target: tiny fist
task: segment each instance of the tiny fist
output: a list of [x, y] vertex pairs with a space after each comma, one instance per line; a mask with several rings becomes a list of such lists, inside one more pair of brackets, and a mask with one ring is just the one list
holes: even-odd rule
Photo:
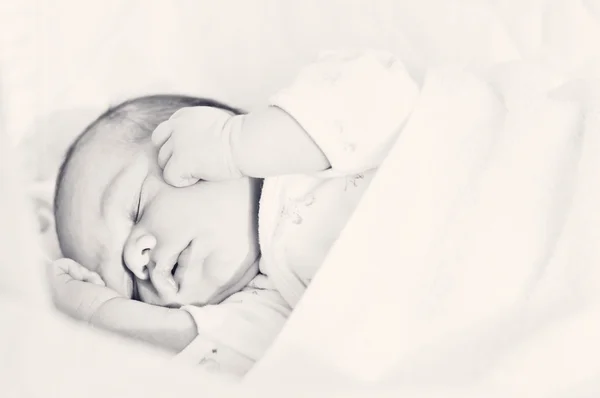
[[73, 264], [77, 264], [72, 260], [67, 258], [62, 258], [52, 262], [51, 266], [55, 274], [59, 274], [63, 273], [70, 274], [70, 270], [73, 266]]
[[86, 279], [85, 281], [92, 283], [99, 286], [106, 286], [105, 282], [104, 281], [100, 276], [99, 274], [95, 272], [89, 271], [89, 275]]
[[167, 120], [158, 125], [152, 134], [151, 138], [152, 142], [156, 147], [160, 147], [168, 140], [172, 133], [172, 127], [171, 123]]
[[234, 163], [230, 144], [233, 131], [238, 131], [242, 123], [227, 123], [236, 116], [231, 112], [223, 109], [207, 106], [197, 106], [180, 109], [167, 121], [160, 124], [152, 134], [152, 142], [158, 149], [158, 163], [163, 172], [163, 179], [170, 185], [181, 188], [193, 185], [200, 180], [209, 181], [219, 181], [239, 178], [243, 176]]
[[190, 186], [195, 184], [200, 180], [197, 178], [195, 178], [189, 175], [189, 172], [185, 172], [183, 168], [179, 164], [172, 156], [170, 160], [166, 165], [163, 172], [163, 177], [167, 183], [175, 187], [180, 188]]
[[70, 259], [64, 258], [56, 260], [52, 263], [53, 274], [64, 279], [73, 279], [81, 281], [88, 282], [101, 286], [105, 286], [105, 283], [98, 273], [89, 270], [80, 264]]

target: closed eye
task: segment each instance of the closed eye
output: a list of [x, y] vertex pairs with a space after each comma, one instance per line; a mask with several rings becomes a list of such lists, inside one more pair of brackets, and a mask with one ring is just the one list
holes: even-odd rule
[[139, 194], [137, 200], [136, 205], [132, 206], [132, 209], [130, 215], [130, 219], [134, 224], [138, 223], [141, 217], [143, 208], [142, 203], [144, 195], [144, 190], [146, 183], [147, 179], [147, 175], [141, 183], [140, 187], [139, 188]]
[[137, 204], [132, 210], [130, 214], [130, 218], [133, 223], [135, 224], [139, 221], [140, 215], [142, 193], [140, 189], [140, 193], [138, 197]]

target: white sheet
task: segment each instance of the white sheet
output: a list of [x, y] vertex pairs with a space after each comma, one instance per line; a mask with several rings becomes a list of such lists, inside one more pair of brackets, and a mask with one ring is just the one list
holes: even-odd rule
[[[595, 241], [597, 192], [592, 182], [596, 176], [594, 128], [582, 129], [570, 104], [548, 102], [546, 91], [576, 77], [597, 78], [600, 1], [586, 0], [420, 0], [240, 1], [132, 1], [78, 2], [63, 0], [50, 3], [36, 1], [2, 5], [3, 27], [10, 22], [17, 29], [3, 38], [3, 59], [12, 58], [3, 64], [4, 112], [9, 116], [6, 126], [13, 141], [20, 141], [35, 161], [28, 164], [37, 177], [40, 196], [46, 203], [52, 192], [49, 184], [66, 144], [94, 113], [131, 95], [161, 91], [176, 91], [211, 96], [248, 108], [262, 104], [270, 93], [288, 82], [298, 68], [323, 48], [346, 46], [387, 48], [402, 57], [415, 77], [426, 82], [420, 112], [388, 163], [273, 350], [248, 381], [331, 382], [385, 380], [416, 396], [505, 393], [510, 395], [569, 396], [597, 391], [599, 347], [594, 340], [599, 327], [595, 316], [597, 281]], [[504, 95], [512, 120], [507, 126], [498, 93]], [[500, 66], [493, 73], [485, 66], [520, 59], [513, 67]], [[424, 80], [427, 68], [455, 64], [455, 70], [442, 68]], [[484, 75], [463, 72], [464, 65], [486, 71]], [[588, 97], [575, 89], [575, 108]], [[33, 131], [36, 137], [22, 139]]]
[[[536, 94], [511, 100], [510, 91], [489, 83], [495, 79], [455, 69], [445, 68], [428, 73], [419, 103], [401, 137], [372, 184], [361, 205], [290, 320], [286, 331], [251, 378], [262, 381], [275, 370], [286, 377], [282, 382], [296, 383], [305, 381], [340, 382], [347, 380], [388, 383], [419, 391], [455, 391], [512, 396], [573, 396], [574, 389], [591, 382], [597, 393], [600, 386], [599, 296], [600, 286], [599, 215], [600, 126], [597, 82], [581, 81], [547, 95]], [[507, 68], [508, 80], [518, 81], [539, 70]], [[597, 100], [588, 99], [590, 90]]]

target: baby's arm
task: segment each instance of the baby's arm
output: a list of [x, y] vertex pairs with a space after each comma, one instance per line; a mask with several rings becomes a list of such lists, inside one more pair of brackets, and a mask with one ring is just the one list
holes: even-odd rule
[[283, 326], [291, 311], [290, 307], [281, 296], [268, 282], [264, 275], [259, 275], [243, 290], [232, 295], [219, 304], [201, 307], [189, 306], [179, 309], [173, 309], [151, 305], [122, 297], [111, 289], [107, 288], [99, 275], [68, 259], [60, 259], [48, 267], [54, 302], [62, 311], [75, 318], [97, 327], [131, 338], [143, 341], [172, 352], [180, 353], [181, 360], [192, 364], [217, 365], [222, 371], [243, 375], [261, 357]]
[[[276, 290], [269, 288], [260, 288], [253, 285], [235, 293], [220, 304], [201, 307], [187, 306], [182, 309], [172, 309], [154, 306], [123, 298], [115, 298], [105, 303], [92, 317], [91, 322], [95, 326], [161, 347], [173, 352], [180, 353], [178, 359], [189, 364], [205, 366], [211, 368], [215, 367], [225, 372], [242, 376], [259, 360], [283, 327], [291, 311], [290, 307]], [[260, 275], [257, 280], [265, 277]]]
[[195, 324], [189, 313], [183, 310], [156, 306], [120, 297], [108, 301], [96, 311], [90, 321], [92, 325], [97, 327], [158, 346], [173, 352], [181, 352], [197, 335]]
[[91, 321], [93, 325], [179, 353], [178, 359], [189, 364], [206, 366], [210, 368], [216, 367], [222, 371], [240, 376], [246, 373], [256, 361], [260, 359], [282, 328], [292, 310], [278, 292], [272, 289], [263, 289], [255, 287], [247, 287], [241, 291], [235, 293], [220, 304], [201, 307], [187, 306], [182, 309], [168, 309], [126, 299], [114, 299], [108, 302], [97, 311]]
[[49, 277], [53, 300], [56, 306], [64, 313], [76, 319], [109, 331], [150, 343], [172, 351], [181, 351], [196, 335], [196, 329], [193, 319], [186, 311], [155, 306], [131, 300], [121, 296], [106, 286], [99, 275], [88, 270], [76, 262], [69, 259], [61, 259], [54, 262], [49, 268]]
[[242, 126], [233, 129], [231, 141], [234, 162], [244, 175], [261, 178], [282, 174], [316, 172], [330, 168], [341, 174], [357, 173], [377, 167], [384, 158], [411, 112], [418, 95], [419, 88], [398, 60], [390, 54], [378, 52], [367, 52], [354, 54], [332, 53], [322, 56], [319, 61], [304, 69], [292, 85], [271, 98], [271, 106], [263, 110], [252, 112], [236, 119]]
[[266, 108], [252, 112], [231, 122], [244, 124], [238, 128], [234, 128], [231, 141], [232, 155], [237, 166], [243, 175], [258, 178], [265, 178], [271, 176], [288, 174], [311, 173], [322, 171], [331, 167], [328, 159], [318, 145], [293, 117], [278, 107], [271, 106]]
[[158, 149], [158, 162], [166, 182], [177, 187], [189, 186], [201, 180], [218, 181], [246, 176], [264, 178], [287, 174], [309, 174], [331, 169], [336, 176], [354, 174], [378, 167], [391, 147], [415, 105], [419, 89], [400, 62], [389, 53], [366, 52], [351, 55], [334, 53], [321, 57], [318, 62], [304, 69], [292, 85], [271, 98], [269, 107], [243, 115], [234, 115], [221, 109], [201, 106], [181, 109], [156, 128], [152, 136], [153, 143]]

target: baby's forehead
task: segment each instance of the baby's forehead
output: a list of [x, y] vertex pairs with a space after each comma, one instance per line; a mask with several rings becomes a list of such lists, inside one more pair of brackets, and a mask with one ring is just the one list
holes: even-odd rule
[[[137, 151], [139, 144], [129, 142], [118, 137], [113, 131], [107, 134], [96, 134], [80, 144], [80, 146], [74, 155], [70, 167], [69, 177], [67, 182], [76, 186], [82, 184], [88, 187], [92, 186], [101, 187], [106, 186], [119, 171], [132, 155]], [[80, 192], [84, 193], [90, 189]]]
[[111, 182], [114, 178], [140, 149], [142, 145], [127, 138], [127, 131], [119, 131], [123, 129], [117, 125], [99, 125], [93, 131], [88, 131], [86, 135], [75, 147], [62, 181], [63, 199], [67, 199], [69, 196], [78, 197], [97, 197]]

